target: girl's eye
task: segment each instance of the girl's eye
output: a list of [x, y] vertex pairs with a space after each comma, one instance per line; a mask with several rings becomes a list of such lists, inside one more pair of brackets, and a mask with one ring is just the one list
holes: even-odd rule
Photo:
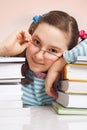
[[52, 48], [50, 50], [49, 48], [49, 53], [57, 53], [57, 50]]
[[38, 40], [33, 40], [33, 44], [36, 46], [40, 46], [40, 41]]

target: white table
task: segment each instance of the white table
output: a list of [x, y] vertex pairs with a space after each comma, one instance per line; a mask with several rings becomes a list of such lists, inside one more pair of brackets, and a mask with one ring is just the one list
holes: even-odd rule
[[3, 113], [1, 117], [0, 115], [0, 130], [87, 130], [87, 116], [67, 116], [57, 115], [54, 110], [50, 107], [43, 107], [29, 106], [31, 107], [27, 108], [27, 114], [23, 115], [17, 115], [13, 113], [12, 115], [12, 113], [8, 115], [5, 116]]

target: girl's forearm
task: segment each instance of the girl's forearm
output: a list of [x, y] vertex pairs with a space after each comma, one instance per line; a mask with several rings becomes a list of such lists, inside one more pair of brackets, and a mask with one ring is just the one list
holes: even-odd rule
[[79, 56], [87, 56], [87, 39], [84, 40], [78, 44], [78, 45], [73, 48], [74, 49], [64, 51], [63, 56], [66, 62], [69, 63], [74, 63], [76, 60], [78, 55]]
[[6, 53], [7, 55], [7, 50], [6, 52], [5, 47], [3, 43], [0, 43], [0, 56], [7, 56]]

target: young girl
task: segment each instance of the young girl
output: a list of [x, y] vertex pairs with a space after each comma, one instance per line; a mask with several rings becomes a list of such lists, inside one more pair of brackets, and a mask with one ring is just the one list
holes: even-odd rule
[[[22, 100], [24, 104], [31, 105], [38, 105], [36, 106], [43, 105], [51, 105], [51, 102], [55, 100], [56, 99], [52, 97], [47, 94], [45, 90], [45, 79], [48, 73], [50, 67], [58, 60], [59, 60], [65, 50], [70, 49], [77, 45], [78, 41], [78, 26], [76, 21], [73, 17], [62, 11], [51, 11], [41, 16], [36, 16], [33, 18], [33, 22], [30, 27], [29, 30], [29, 34], [26, 32], [21, 31], [18, 35], [15, 36], [14, 34], [7, 39], [4, 43], [0, 45], [1, 50], [0, 55], [7, 56], [5, 55], [12, 56], [13, 56], [20, 53], [27, 48], [26, 51], [26, 65], [22, 68], [26, 70], [22, 72], [24, 72], [27, 75], [25, 76], [33, 81], [28, 84], [23, 85], [22, 89], [23, 91]], [[22, 46], [22, 50], [21, 48]], [[3, 51], [2, 49], [3, 47]]]

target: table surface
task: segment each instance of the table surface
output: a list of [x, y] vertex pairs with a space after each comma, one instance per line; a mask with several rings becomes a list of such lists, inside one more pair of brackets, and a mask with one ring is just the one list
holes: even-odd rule
[[[57, 115], [54, 110], [50, 107], [42, 106], [43, 107], [31, 106], [27, 107], [29, 108], [25, 108], [27, 109], [27, 113], [25, 115], [19, 114], [20, 115], [16, 114], [14, 114], [16, 113], [16, 109], [15, 109], [15, 113], [14, 112], [13, 115], [11, 111], [11, 114], [7, 115], [5, 116], [4, 114], [0, 115], [0, 130], [77, 130], [75, 129], [80, 130], [87, 130], [87, 116], [73, 116], [75, 115], [69, 116], [61, 115]], [[24, 111], [23, 108], [22, 111]]]

